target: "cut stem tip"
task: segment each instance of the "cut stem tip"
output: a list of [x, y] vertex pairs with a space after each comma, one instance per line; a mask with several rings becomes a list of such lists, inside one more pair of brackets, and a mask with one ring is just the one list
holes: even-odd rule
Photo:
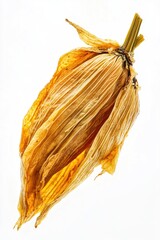
[[127, 52], [133, 52], [136, 47], [144, 40], [143, 36], [141, 35], [138, 36], [139, 31], [142, 21], [141, 17], [136, 13], [137, 14], [135, 14], [130, 27], [128, 31], [127, 35], [124, 42], [122, 46]]

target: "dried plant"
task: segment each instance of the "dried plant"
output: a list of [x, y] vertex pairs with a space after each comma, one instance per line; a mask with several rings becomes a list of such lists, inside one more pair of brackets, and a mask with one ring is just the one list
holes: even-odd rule
[[117, 42], [110, 40], [103, 40], [97, 37], [75, 24], [67, 20], [65, 20], [77, 30], [80, 37], [89, 47], [76, 49], [65, 54], [60, 58], [56, 72], [51, 80], [40, 93], [23, 120], [22, 133], [20, 145], [22, 185], [18, 208], [20, 213], [20, 217], [16, 224], [18, 230], [21, 225], [32, 218], [35, 214], [39, 213], [35, 226], [39, 224], [46, 215], [49, 209], [83, 181], [91, 174], [95, 167], [101, 164], [102, 168], [101, 174], [106, 171], [112, 174], [115, 169], [119, 153], [130, 128], [135, 120], [139, 112], [138, 85], [135, 72], [133, 68], [133, 51], [143, 40], [143, 36], [138, 34], [142, 19], [136, 13], [123, 45], [121, 47]]

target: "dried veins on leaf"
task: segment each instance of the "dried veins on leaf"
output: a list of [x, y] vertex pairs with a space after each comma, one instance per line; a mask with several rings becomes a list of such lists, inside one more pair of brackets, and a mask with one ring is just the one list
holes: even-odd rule
[[89, 176], [97, 165], [102, 165], [102, 173], [107, 172], [112, 174], [115, 170], [119, 153], [130, 128], [137, 116], [139, 111], [138, 88], [138, 83], [136, 79], [136, 74], [132, 66], [133, 60], [133, 51], [143, 40], [143, 36], [138, 34], [142, 19], [136, 13], [123, 45], [121, 47], [117, 42], [110, 40], [102, 40], [75, 24], [67, 20], [65, 20], [76, 29], [80, 38], [90, 47], [76, 49], [64, 54], [59, 60], [57, 69], [51, 80], [40, 93], [23, 120], [22, 133], [20, 145], [22, 184], [18, 208], [20, 213], [20, 217], [16, 224], [18, 230], [21, 225], [31, 219], [35, 214], [39, 213], [35, 226], [39, 224], [46, 215], [50, 208]]

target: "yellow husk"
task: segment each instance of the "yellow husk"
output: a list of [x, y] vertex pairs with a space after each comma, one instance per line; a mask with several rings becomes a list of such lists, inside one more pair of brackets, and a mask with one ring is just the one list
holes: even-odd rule
[[[135, 80], [135, 74], [134, 70], [117, 50], [121, 47], [115, 41], [107, 40], [102, 40], [91, 34], [77, 25], [67, 20], [70, 24], [76, 28], [82, 40], [92, 47], [76, 49], [64, 55], [60, 58], [56, 72], [51, 80], [40, 93], [23, 120], [22, 135], [20, 145], [20, 152], [22, 160], [22, 186], [18, 209], [20, 213], [20, 218], [16, 224], [18, 228], [37, 213], [40, 213], [35, 224], [36, 228], [46, 215], [49, 209], [83, 181], [91, 174], [95, 167], [101, 164], [102, 168], [102, 173], [106, 171], [112, 174], [115, 169], [119, 153], [125, 138], [139, 111], [138, 92], [138, 86]], [[141, 38], [137, 39], [134, 48], [141, 42]]]

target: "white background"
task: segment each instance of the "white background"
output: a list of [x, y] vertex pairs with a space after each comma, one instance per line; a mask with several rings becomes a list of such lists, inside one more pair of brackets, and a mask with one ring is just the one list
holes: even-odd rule
[[[24, 0], [0, 0], [0, 7], [0, 122], [0, 239], [5, 240], [87, 240], [91, 239], [112, 240], [160, 240], [160, 125], [160, 124], [160, 59], [160, 0], [151, 0], [128, 1], [122, 0]], [[141, 30], [146, 40], [135, 50], [135, 68], [141, 89], [140, 94], [141, 112], [128, 137], [121, 152], [116, 171], [114, 175], [105, 174], [94, 181], [94, 177], [99, 173], [100, 169], [96, 169], [94, 173], [81, 185], [58, 204], [50, 211], [47, 217], [38, 228], [34, 229], [35, 217], [18, 231], [12, 228], [18, 217], [17, 206], [20, 188], [20, 160], [18, 152], [22, 119], [38, 93], [51, 78], [56, 68], [58, 59], [62, 54], [74, 48], [84, 46], [74, 29], [63, 20], [67, 18], [85, 28], [99, 37], [112, 39], [122, 43], [135, 12], [139, 13], [143, 19]]]

